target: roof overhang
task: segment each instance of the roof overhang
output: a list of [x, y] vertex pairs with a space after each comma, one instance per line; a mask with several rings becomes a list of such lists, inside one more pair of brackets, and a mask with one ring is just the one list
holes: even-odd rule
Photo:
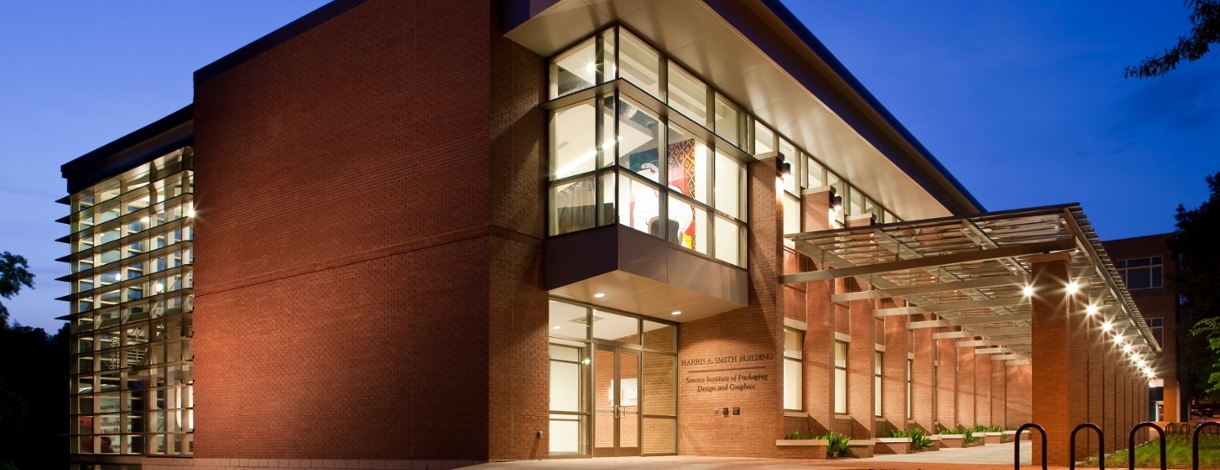
[[852, 277], [870, 285], [870, 290], [835, 294], [830, 300], [840, 302], [885, 298], [904, 300], [898, 307], [875, 309], [874, 317], [927, 314], [933, 318], [908, 322], [907, 329], [958, 327], [956, 331], [935, 332], [934, 339], [962, 339], [956, 345], [1007, 358], [1018, 358], [1029, 353], [1031, 317], [1030, 300], [1026, 292], [1033, 257], [1053, 253], [1065, 253], [1069, 260], [1069, 276], [1088, 303], [1097, 307], [1097, 313], [1110, 320], [1116, 331], [1137, 346], [1158, 354], [1160, 350], [1117, 271], [1078, 205], [1073, 204], [822, 231], [788, 235], [797, 251], [811, 258], [820, 270], [785, 274], [781, 279], [785, 284]]
[[546, 58], [553, 56], [603, 28], [617, 23], [626, 27], [796, 143], [903, 218], [912, 220], [982, 212], [981, 205], [860, 84], [777, 0], [512, 0], [505, 3], [505, 35]]

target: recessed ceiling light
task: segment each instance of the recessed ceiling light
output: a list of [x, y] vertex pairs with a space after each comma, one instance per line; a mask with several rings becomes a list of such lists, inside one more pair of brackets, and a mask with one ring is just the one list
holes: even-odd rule
[[676, 310], [670, 313], [673, 315], [679, 315], [683, 312]]
[[555, 326], [552, 328], [556, 330], [561, 328], [561, 326]]
[[601, 298], [605, 296], [605, 294], [600, 292], [598, 293], [596, 293], [592, 296], [595, 298]]

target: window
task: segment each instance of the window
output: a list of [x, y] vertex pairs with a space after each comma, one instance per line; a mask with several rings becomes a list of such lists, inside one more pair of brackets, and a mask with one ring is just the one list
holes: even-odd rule
[[716, 134], [723, 138], [731, 144], [735, 146], [741, 146], [741, 141], [740, 135], [742, 127], [741, 122], [741, 114], [733, 104], [720, 94], [716, 94], [714, 104], [714, 130]]
[[804, 332], [793, 329], [784, 329], [784, 393], [783, 397], [785, 410], [794, 410], [798, 411], [803, 409], [803, 372], [802, 351]]
[[882, 416], [882, 368], [883, 352], [879, 351], [874, 351], [874, 415], [878, 417]]
[[1164, 345], [1163, 338], [1163, 318], [1148, 318], [1147, 323], [1153, 336], [1159, 345]]
[[906, 399], [906, 418], [909, 420], [913, 419], [912, 400], [912, 379], [913, 359], [908, 358], [906, 365], [906, 389], [905, 393]]
[[836, 340], [834, 354], [834, 413], [839, 414], [848, 414], [847, 395], [847, 359], [848, 343]]
[[620, 28], [619, 43], [619, 72], [622, 77], [655, 97], [659, 97], [660, 87], [659, 79], [660, 63], [660, 57], [655, 50], [625, 30]]
[[591, 38], [586, 41], [553, 59], [550, 66], [551, 82], [551, 97], [556, 98], [594, 86], [597, 74], [596, 53], [596, 38]]
[[707, 126], [707, 107], [708, 91], [707, 86], [684, 70], [670, 62], [668, 74], [668, 100], [669, 106], [703, 126]]
[[1140, 258], [1116, 261], [1115, 265], [1129, 290], [1153, 288], [1160, 288], [1163, 284], [1163, 260], [1161, 256]]

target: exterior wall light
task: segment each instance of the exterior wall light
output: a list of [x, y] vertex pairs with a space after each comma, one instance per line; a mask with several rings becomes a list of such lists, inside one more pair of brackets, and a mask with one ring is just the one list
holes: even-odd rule
[[1031, 285], [1027, 285], [1023, 287], [1023, 292], [1024, 296], [1029, 297], [1033, 296], [1033, 288]]
[[1112, 322], [1108, 320], [1102, 323], [1102, 330], [1107, 332], [1111, 330], [1112, 328]]
[[776, 160], [776, 164], [777, 176], [785, 178], [789, 178], [792, 174], [792, 167], [791, 163], [786, 162], [783, 154], [777, 154]]
[[1079, 284], [1075, 281], [1071, 281], [1067, 286], [1067, 290], [1069, 294], [1076, 294], [1079, 290]]
[[1091, 304], [1087, 306], [1086, 311], [1087, 315], [1091, 316], [1094, 315], [1098, 312], [1098, 308], [1095, 304]]

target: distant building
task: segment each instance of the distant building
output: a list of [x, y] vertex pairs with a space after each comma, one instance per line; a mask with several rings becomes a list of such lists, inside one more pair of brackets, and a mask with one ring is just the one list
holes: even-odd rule
[[1050, 462], [1066, 466], [1068, 431], [1085, 420], [1105, 427], [1107, 452], [1125, 446], [1126, 429], [1148, 417], [1148, 380], [1161, 349], [1079, 205], [987, 212], [791, 13], [775, 0], [573, 0], [439, 1], [335, 1], [197, 71], [193, 104], [64, 165], [71, 292], [72, 357], [69, 407], [72, 469], [249, 468], [450, 468], [491, 460], [682, 454], [686, 455], [821, 458], [825, 450], [784, 436], [835, 431], [848, 435], [857, 455], [904, 450], [907, 444], [884, 441], [892, 430], [1040, 424], [1048, 430]]
[[1162, 345], [1163, 353], [1155, 363], [1156, 378], [1150, 383], [1150, 416], [1157, 421], [1190, 421], [1189, 403], [1183, 403], [1178, 370], [1178, 350], [1176, 331], [1178, 316], [1178, 298], [1165, 287], [1166, 274], [1174, 271], [1176, 267], [1167, 242], [1172, 234], [1157, 234], [1109, 241], [1103, 243], [1109, 253], [1156, 341]]

